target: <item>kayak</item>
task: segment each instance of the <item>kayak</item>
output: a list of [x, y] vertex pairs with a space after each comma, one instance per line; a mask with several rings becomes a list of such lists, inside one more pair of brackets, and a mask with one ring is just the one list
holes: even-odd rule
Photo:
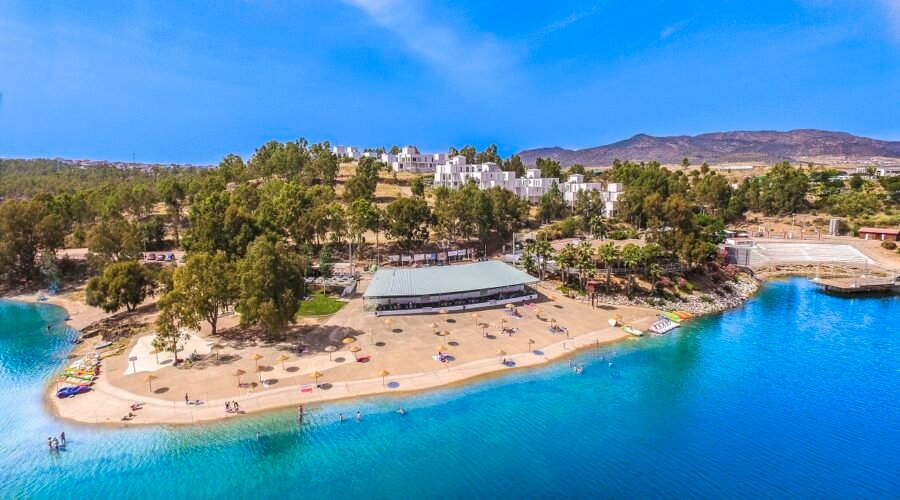
[[683, 318], [682, 318], [678, 315], [672, 312], [665, 311], [661, 315], [668, 319], [677, 323], [681, 322]]
[[623, 331], [632, 335], [637, 336], [641, 336], [645, 333], [644, 332], [638, 329], [633, 327], [630, 325], [624, 325], [622, 328]]
[[677, 311], [673, 311], [673, 313], [677, 315], [683, 319], [684, 320], [689, 319], [693, 317], [693, 315], [685, 311], [679, 311], [681, 310]]

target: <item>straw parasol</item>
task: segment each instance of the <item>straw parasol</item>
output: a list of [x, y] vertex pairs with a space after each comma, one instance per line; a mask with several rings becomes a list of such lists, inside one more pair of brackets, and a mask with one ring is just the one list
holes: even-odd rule
[[504, 325], [508, 323], [509, 322], [508, 319], [504, 318], [501, 318], [500, 323]]
[[215, 351], [216, 356], [217, 360], [219, 356], [219, 350], [224, 347], [224, 346], [218, 343], [214, 343], [209, 347]]
[[148, 382], [149, 388], [152, 392], [152, 381], [158, 378], [157, 376], [151, 374], [147, 374], [143, 379], [144, 381]]
[[544, 313], [544, 310], [541, 308], [539, 307], [535, 309], [535, 314], [537, 318], [540, 318], [540, 315]]
[[379, 374], [382, 378], [383, 386], [385, 385], [385, 377], [391, 374], [390, 372], [384, 369], [382, 369], [379, 373]]
[[255, 371], [257, 372], [259, 381], [262, 382], [262, 374], [265, 370], [265, 367], [263, 366], [257, 366]]
[[329, 360], [332, 360], [332, 353], [337, 349], [336, 347], [332, 345], [329, 345], [325, 347], [324, 350], [329, 353]]
[[390, 327], [396, 323], [396, 321], [392, 318], [386, 318], [383, 322], [388, 328], [389, 330], [390, 328]]
[[354, 352], [354, 358], [358, 360], [356, 353], [360, 352], [361, 350], [362, 349], [358, 346], [354, 345], [349, 349], [353, 354]]
[[490, 326], [488, 323], [484, 322], [485, 323], [481, 323], [480, 325], [482, 329], [482, 334], [484, 338], [486, 335], [486, 329]]
[[478, 322], [478, 318], [482, 317], [481, 316], [481, 314], [477, 312], [476, 312], [471, 315], [475, 320], [476, 326]]
[[507, 303], [505, 306], [505, 308], [509, 309], [513, 309], [516, 307], [511, 303]]
[[450, 332], [446, 330], [438, 332], [437, 331], [437, 335], [442, 336], [446, 336], [450, 334]]
[[150, 354], [154, 354], [156, 357], [156, 361], [158, 365], [159, 363], [158, 354], [163, 351], [158, 349], [154, 349], [150, 351]]
[[289, 356], [285, 354], [282, 354], [278, 356], [277, 355], [276, 360], [282, 362], [282, 366], [283, 370], [285, 369], [284, 364], [284, 362], [290, 358]]
[[265, 357], [258, 353], [254, 353], [254, 354], [250, 356], [250, 359], [254, 360], [255, 363], [258, 368], [258, 360], [263, 359], [261, 358]]
[[310, 378], [314, 379], [314, 383], [318, 388], [318, 378], [322, 377], [323, 375], [320, 371], [315, 371], [309, 374]]
[[238, 381], [238, 382], [239, 387], [241, 383], [240, 381], [240, 377], [246, 373], [246, 371], [241, 369], [238, 369], [233, 372], [233, 375], [237, 377]]
[[528, 341], [528, 350], [531, 351], [531, 345], [535, 344], [535, 342], [534, 340], [529, 338]]
[[444, 315], [448, 314], [450, 312], [447, 309], [443, 308], [438, 311], [439, 314]]
[[496, 355], [501, 356], [505, 356], [507, 353], [503, 350], [498, 350], [496, 353]]
[[448, 346], [447, 346], [443, 344], [438, 344], [440, 345], [435, 346], [435, 350], [439, 352], [445, 351], [449, 349]]
[[356, 341], [357, 340], [353, 337], [345, 337], [342, 341], [343, 344], [347, 345], [352, 343]]
[[436, 333], [438, 327], [440, 326], [435, 322], [433, 322], [429, 325], [433, 328], [433, 332]]

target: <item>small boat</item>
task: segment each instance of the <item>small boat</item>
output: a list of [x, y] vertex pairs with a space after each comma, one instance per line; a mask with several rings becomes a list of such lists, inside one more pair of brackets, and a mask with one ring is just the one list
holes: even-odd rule
[[643, 336], [644, 332], [636, 328], [635, 328], [630, 325], [624, 325], [622, 328], [623, 331], [632, 335], [637, 336]]
[[678, 311], [673, 311], [673, 313], [679, 316], [682, 320], [686, 320], [692, 318], [693, 316], [692, 314], [685, 311], [677, 310]]
[[112, 341], [101, 341], [97, 343], [96, 343], [94, 347], [96, 349], [102, 349], [106, 347], [108, 347], [112, 345]]
[[69, 385], [61, 388], [57, 391], [56, 396], [60, 399], [70, 397], [87, 392], [91, 389], [87, 386], [81, 385]]

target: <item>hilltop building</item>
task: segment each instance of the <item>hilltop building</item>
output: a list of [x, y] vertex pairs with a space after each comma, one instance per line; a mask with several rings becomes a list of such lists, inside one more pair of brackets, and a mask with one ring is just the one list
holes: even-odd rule
[[435, 167], [434, 185], [457, 189], [469, 182], [475, 182], [478, 188], [484, 190], [498, 187], [509, 190], [530, 203], [538, 203], [543, 195], [550, 191], [552, 185], [556, 184], [566, 202], [573, 205], [579, 191], [599, 191], [605, 204], [606, 216], [614, 216], [616, 203], [624, 187], [618, 183], [611, 183], [604, 188], [603, 183], [587, 182], [582, 174], [571, 174], [565, 183], [558, 178], [543, 178], [539, 169], [527, 169], [523, 178], [518, 178], [515, 172], [502, 170], [496, 163], [490, 162], [475, 164], [468, 164], [465, 156], [455, 156], [448, 161]]

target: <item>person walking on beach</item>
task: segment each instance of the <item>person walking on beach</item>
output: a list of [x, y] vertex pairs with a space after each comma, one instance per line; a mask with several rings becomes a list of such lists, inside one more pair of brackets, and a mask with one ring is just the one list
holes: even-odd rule
[[185, 398], [184, 396], [185, 402], [186, 404], [190, 404], [189, 402], [189, 398], [188, 393], [185, 393]]

